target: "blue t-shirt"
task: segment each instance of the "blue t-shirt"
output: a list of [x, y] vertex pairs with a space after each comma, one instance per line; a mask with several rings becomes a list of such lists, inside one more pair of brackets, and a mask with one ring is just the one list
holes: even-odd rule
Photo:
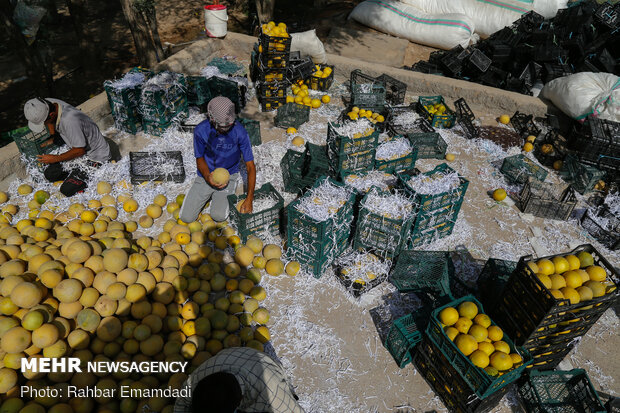
[[[253, 161], [253, 154], [248, 133], [237, 119], [230, 131], [223, 135], [218, 133], [207, 119], [196, 126], [194, 133], [194, 150], [196, 158], [204, 158], [210, 171], [220, 167], [228, 170], [231, 175], [238, 172], [240, 168], [239, 164], [242, 155], [245, 162]], [[202, 177], [201, 171], [198, 171], [198, 175]]]

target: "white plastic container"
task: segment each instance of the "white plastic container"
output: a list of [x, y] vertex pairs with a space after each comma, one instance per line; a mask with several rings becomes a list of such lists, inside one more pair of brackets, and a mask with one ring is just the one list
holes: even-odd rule
[[207, 36], [217, 38], [226, 36], [227, 32], [227, 23], [228, 19], [227, 12], [227, 7], [224, 5], [215, 4], [204, 6], [205, 18], [205, 28]]

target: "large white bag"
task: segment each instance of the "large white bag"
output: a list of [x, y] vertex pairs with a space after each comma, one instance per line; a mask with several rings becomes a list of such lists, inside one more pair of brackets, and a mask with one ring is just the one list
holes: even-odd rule
[[315, 29], [304, 32], [296, 33], [291, 33], [291, 51], [300, 51], [302, 55], [309, 55], [315, 64], [323, 64], [327, 63], [325, 49], [323, 44], [316, 34]]
[[541, 96], [552, 101], [564, 113], [573, 118], [580, 120], [592, 114], [603, 119], [620, 122], [620, 77], [607, 73], [580, 72], [575, 74], [554, 79], [546, 84], [541, 91]]
[[555, 17], [559, 9], [567, 8], [568, 0], [502, 0], [511, 4], [525, 8], [529, 10], [533, 10], [547, 19]]
[[416, 8], [398, 1], [390, 0], [366, 0], [354, 8], [349, 17], [365, 25], [380, 31], [418, 43], [433, 47], [447, 50], [459, 45], [465, 48], [478, 40], [479, 36], [474, 33], [474, 25], [471, 19], [462, 14], [428, 14]]
[[427, 13], [434, 14], [458, 13], [466, 15], [473, 21], [476, 33], [483, 37], [487, 37], [506, 26], [510, 26], [515, 21], [530, 10], [520, 5], [516, 5], [509, 2], [497, 0], [401, 0], [405, 3], [415, 7]]

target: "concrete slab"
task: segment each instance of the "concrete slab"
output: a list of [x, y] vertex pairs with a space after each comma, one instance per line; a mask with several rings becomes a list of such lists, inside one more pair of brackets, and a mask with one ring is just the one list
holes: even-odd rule
[[361, 31], [356, 28], [346, 27], [335, 27], [331, 31], [327, 39], [324, 43], [326, 52], [331, 54], [353, 58], [373, 63], [380, 63], [384, 65], [395, 67], [402, 67], [404, 62], [409, 41], [394, 37], [374, 31]]

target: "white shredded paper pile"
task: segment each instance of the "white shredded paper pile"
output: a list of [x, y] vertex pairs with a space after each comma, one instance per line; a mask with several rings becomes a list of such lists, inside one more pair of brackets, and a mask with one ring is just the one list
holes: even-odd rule
[[353, 187], [359, 192], [367, 192], [374, 186], [375, 186], [383, 190], [388, 190], [396, 185], [397, 179], [394, 175], [376, 170], [373, 171], [365, 172], [358, 174], [352, 174], [345, 177], [344, 182], [348, 185]]
[[145, 77], [144, 73], [138, 72], [129, 72], [121, 78], [117, 80], [106, 82], [106, 85], [111, 87], [117, 90], [122, 90], [135, 87], [144, 83], [145, 81]]
[[377, 190], [372, 190], [364, 199], [362, 206], [363, 208], [376, 214], [384, 216], [393, 219], [406, 219], [413, 215], [414, 209], [411, 200], [399, 193], [391, 194], [380, 194]]
[[340, 135], [353, 139], [356, 135], [360, 134], [365, 135], [369, 130], [374, 131], [374, 128], [371, 122], [368, 119], [364, 118], [354, 122], [347, 122], [342, 125], [336, 126], [333, 122], [331, 125], [334, 131]]
[[341, 274], [352, 280], [360, 280], [367, 283], [375, 279], [379, 279], [387, 277], [391, 267], [391, 261], [389, 260], [381, 261], [376, 255], [369, 253], [355, 251], [340, 257], [336, 260], [335, 265], [341, 269]]
[[375, 159], [380, 160], [393, 160], [401, 158], [406, 156], [411, 153], [412, 149], [413, 149], [409, 140], [405, 138], [399, 138], [383, 143], [377, 147], [376, 152]]
[[397, 115], [393, 117], [392, 122], [394, 126], [408, 126], [414, 123], [421, 116], [414, 111], [407, 111]]
[[326, 178], [321, 184], [316, 187], [311, 189], [301, 197], [296, 209], [311, 218], [319, 222], [325, 221], [335, 216], [338, 212], [348, 201], [352, 193], [351, 189], [347, 187], [336, 186], [329, 182]]
[[412, 189], [416, 191], [417, 193], [427, 195], [436, 195], [454, 190], [459, 187], [460, 182], [458, 173], [454, 172], [445, 173], [441, 172], [438, 172], [431, 175], [420, 174], [411, 178], [408, 182]]

